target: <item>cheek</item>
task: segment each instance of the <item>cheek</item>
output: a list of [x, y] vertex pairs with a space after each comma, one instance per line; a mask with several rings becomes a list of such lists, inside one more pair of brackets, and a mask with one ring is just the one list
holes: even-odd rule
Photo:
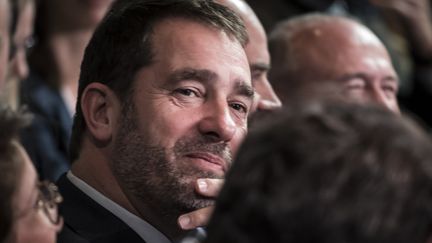
[[245, 127], [241, 128], [239, 128], [236, 133], [236, 134], [231, 143], [231, 151], [233, 156], [235, 156], [237, 153], [239, 149], [239, 148], [244, 140], [247, 134], [247, 128]]
[[260, 95], [261, 97], [265, 96], [266, 93], [268, 93], [265, 84], [265, 76], [262, 74], [257, 77], [254, 77], [253, 80], [253, 86], [259, 96]]
[[26, 243], [30, 242], [35, 243], [55, 243], [56, 239], [56, 235], [57, 233], [55, 229], [48, 220], [45, 216], [41, 210], [37, 212], [32, 214], [24, 218], [21, 218], [17, 223], [15, 232], [17, 241], [15, 243]]
[[149, 119], [141, 125], [142, 134], [148, 139], [150, 144], [159, 145], [166, 147], [173, 147], [177, 141], [183, 137], [191, 135], [196, 123], [195, 113], [188, 110], [176, 111], [165, 110], [154, 114], [151, 120]]

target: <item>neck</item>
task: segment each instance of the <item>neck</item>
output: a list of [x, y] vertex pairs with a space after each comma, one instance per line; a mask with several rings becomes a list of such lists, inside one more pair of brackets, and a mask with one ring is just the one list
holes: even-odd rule
[[[130, 202], [124, 193], [120, 185], [113, 174], [110, 167], [108, 158], [104, 157], [100, 151], [95, 147], [90, 148], [84, 144], [79, 159], [75, 161], [72, 165], [71, 171], [79, 178], [105, 196], [118, 204], [130, 212], [138, 216], [140, 215]], [[92, 150], [92, 152], [88, 154], [88, 150]]]
[[[170, 239], [171, 241], [176, 242], [183, 237], [186, 232], [180, 229], [177, 223], [177, 219], [181, 213], [177, 210], [173, 209], [177, 207], [173, 206], [167, 207], [167, 203], [152, 203], [150, 199], [145, 202], [141, 201], [134, 204], [135, 198], [131, 197], [132, 204], [136, 205], [135, 209], [136, 208], [139, 212], [139, 216], [151, 224]], [[161, 211], [161, 208], [170, 208], [166, 211]]]
[[[103, 156], [99, 149], [94, 147], [92, 148], [83, 144], [80, 158], [74, 162], [71, 169], [75, 176], [84, 181], [96, 190], [122, 207], [151, 224], [162, 233], [167, 236], [170, 240], [175, 241], [181, 238], [186, 233], [181, 230], [177, 224], [177, 217], [181, 214], [176, 210], [170, 210], [165, 212], [161, 212], [161, 207], [171, 209], [176, 207], [171, 207], [163, 206], [159, 203], [148, 200], [144, 201], [137, 198], [122, 187], [117, 179], [114, 175], [109, 164], [109, 160], [108, 156]], [[86, 150], [92, 152], [87, 154]]]

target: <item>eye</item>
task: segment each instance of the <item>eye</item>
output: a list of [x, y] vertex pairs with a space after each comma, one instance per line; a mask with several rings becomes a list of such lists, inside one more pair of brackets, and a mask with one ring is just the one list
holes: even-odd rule
[[266, 71], [262, 70], [255, 70], [251, 72], [251, 77], [253, 82], [257, 82], [258, 81], [264, 77], [266, 76]]
[[246, 113], [248, 112], [248, 108], [245, 106], [241, 104], [237, 103], [233, 103], [230, 105], [234, 110], [239, 111], [242, 113]]
[[352, 78], [346, 82], [345, 87], [345, 91], [348, 96], [357, 96], [362, 94], [365, 88], [366, 84], [365, 80], [364, 79], [355, 77], [356, 78]]
[[174, 90], [174, 93], [180, 94], [184, 96], [191, 97], [199, 97], [199, 92], [195, 90], [188, 88], [181, 88]]
[[382, 88], [386, 91], [389, 91], [394, 93], [395, 92], [395, 88], [391, 86], [385, 86]]
[[396, 91], [397, 92], [395, 87], [391, 85], [386, 85], [382, 87], [382, 88], [387, 96], [390, 97], [394, 97], [396, 95]]
[[352, 81], [348, 83], [346, 87], [347, 87], [348, 91], [349, 90], [364, 89], [365, 85], [365, 82], [361, 80], [352, 80]]

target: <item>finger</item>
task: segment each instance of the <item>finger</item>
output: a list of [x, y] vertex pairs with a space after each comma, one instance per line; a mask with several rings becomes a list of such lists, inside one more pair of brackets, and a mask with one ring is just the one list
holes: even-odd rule
[[219, 192], [223, 185], [224, 181], [224, 179], [212, 179], [206, 178], [204, 179], [198, 179], [196, 183], [196, 191], [200, 194], [207, 197], [216, 197], [219, 193]]
[[203, 226], [206, 226], [211, 215], [214, 209], [214, 206], [210, 206], [205, 208], [199, 209], [190, 213], [182, 215], [178, 218], [178, 224], [182, 230], [188, 230]]

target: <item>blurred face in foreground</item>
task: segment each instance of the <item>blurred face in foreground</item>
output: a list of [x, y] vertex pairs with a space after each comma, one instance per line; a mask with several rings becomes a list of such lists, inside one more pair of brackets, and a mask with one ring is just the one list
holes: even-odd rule
[[14, 212], [14, 218], [11, 235], [8, 242], [19, 243], [25, 243], [29, 242], [36, 243], [55, 243], [57, 234], [62, 226], [62, 219], [58, 216], [57, 205], [61, 200], [61, 198], [52, 184], [51, 185], [39, 183], [35, 169], [28, 156], [21, 146], [17, 145], [19, 154], [22, 158], [22, 168], [17, 189], [14, 196], [12, 205]]

